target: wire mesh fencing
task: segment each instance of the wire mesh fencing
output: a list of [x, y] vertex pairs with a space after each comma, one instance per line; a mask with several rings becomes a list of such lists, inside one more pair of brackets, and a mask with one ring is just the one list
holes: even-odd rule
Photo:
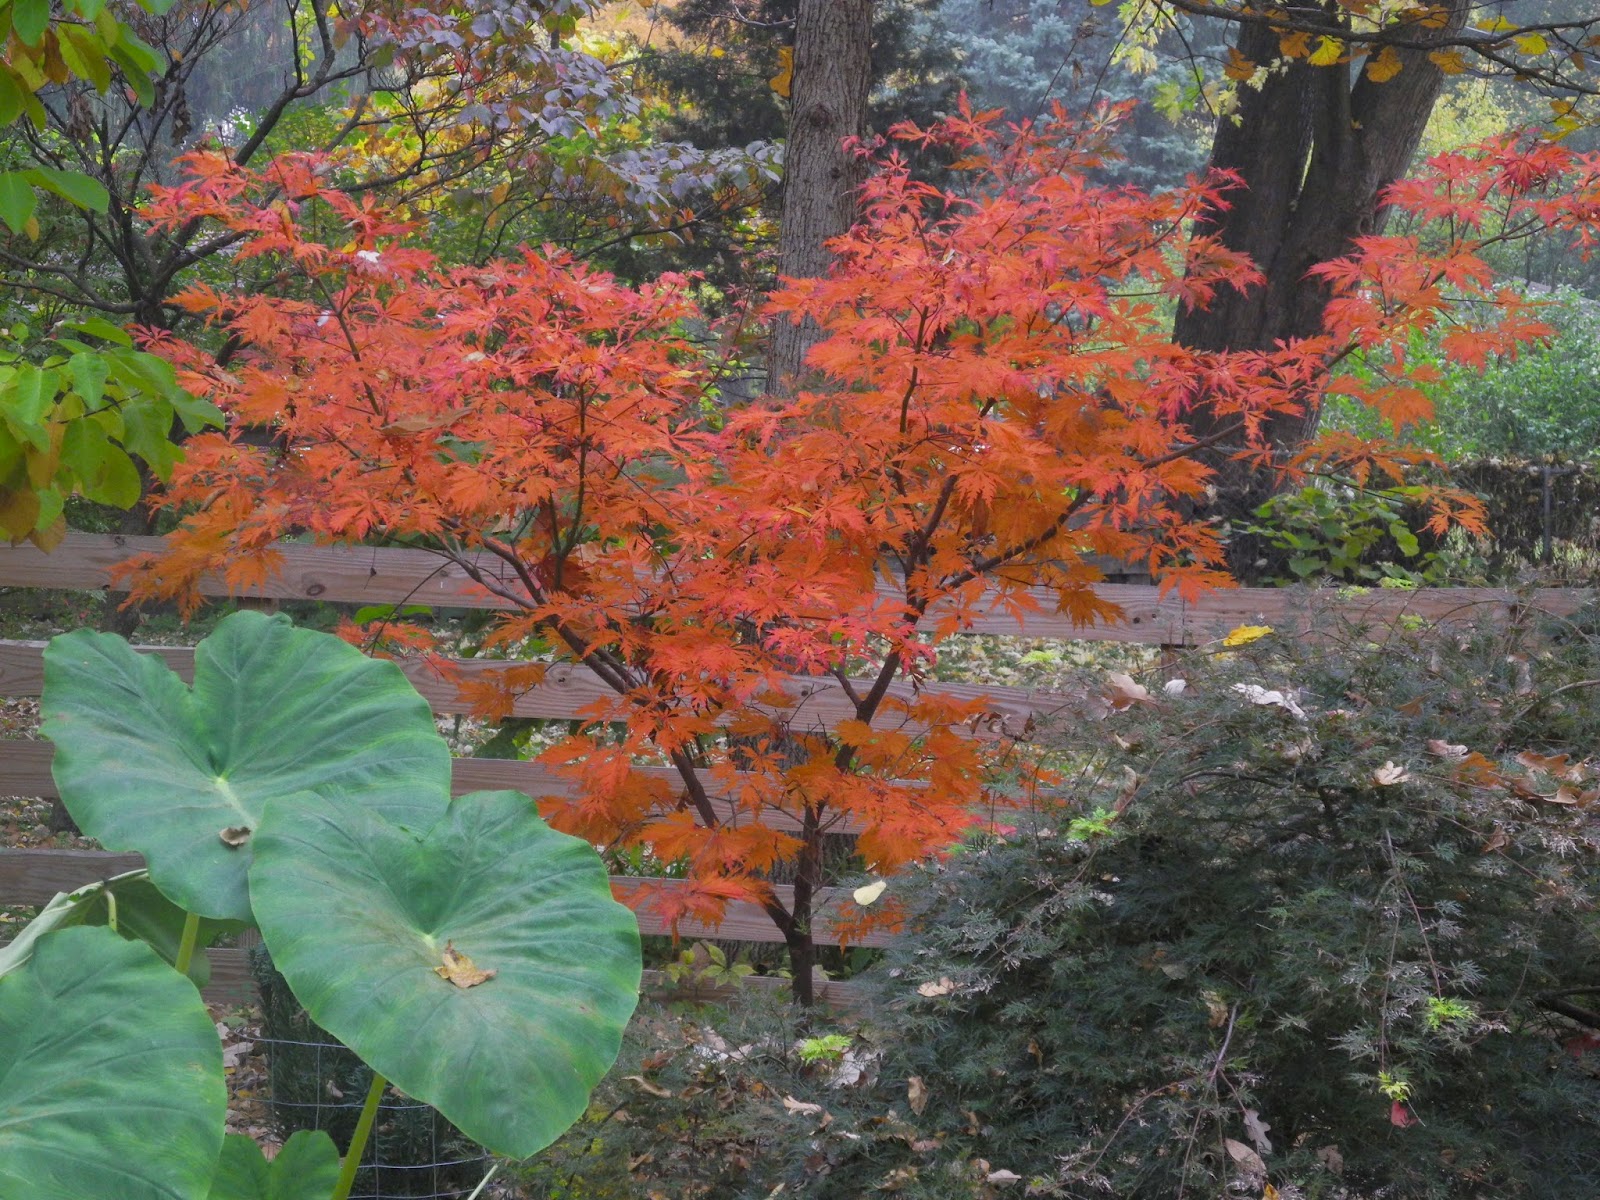
[[[262, 997], [263, 1027], [255, 1045], [265, 1059], [266, 1093], [260, 1099], [275, 1130], [285, 1138], [300, 1130], [325, 1130], [341, 1149], [349, 1144], [373, 1073], [353, 1052], [333, 1040], [306, 1015], [262, 949], [252, 950], [252, 966]], [[493, 1165], [493, 1158], [431, 1108], [390, 1088], [383, 1095], [350, 1200], [466, 1200]]]

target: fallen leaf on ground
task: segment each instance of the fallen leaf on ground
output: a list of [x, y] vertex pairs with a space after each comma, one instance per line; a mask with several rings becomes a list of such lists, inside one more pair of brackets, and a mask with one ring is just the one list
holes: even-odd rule
[[929, 1097], [929, 1092], [922, 1077], [913, 1075], [908, 1080], [908, 1103], [914, 1115], [920, 1116], [925, 1110]]
[[1252, 1143], [1260, 1154], [1265, 1155], [1270, 1154], [1273, 1148], [1271, 1142], [1267, 1136], [1267, 1131], [1271, 1130], [1271, 1125], [1262, 1121], [1258, 1111], [1252, 1108], [1245, 1111], [1244, 1124], [1247, 1133]]
[[1409, 781], [1413, 777], [1403, 767], [1399, 767], [1391, 761], [1386, 761], [1383, 765], [1375, 770], [1372, 775], [1373, 782], [1380, 786], [1392, 786]]
[[1249, 1146], [1233, 1139], [1224, 1139], [1225, 1150], [1243, 1172], [1251, 1176], [1264, 1178], [1266, 1174], [1266, 1164], [1257, 1152]]

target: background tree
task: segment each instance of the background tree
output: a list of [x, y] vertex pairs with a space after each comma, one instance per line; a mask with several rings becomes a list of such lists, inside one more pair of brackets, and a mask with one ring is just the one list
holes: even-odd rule
[[[1424, 8], [1382, 11], [1367, 5], [1295, 4], [1266, 9], [1247, 4], [1217, 7], [1172, 0], [1172, 9], [1228, 22], [1237, 28], [1226, 71], [1236, 82], [1236, 104], [1219, 117], [1212, 143], [1210, 167], [1235, 173], [1245, 186], [1204, 219], [1225, 245], [1249, 255], [1266, 277], [1263, 288], [1178, 314], [1173, 335], [1183, 344], [1203, 349], [1263, 349], [1320, 332], [1329, 296], [1327, 284], [1313, 269], [1346, 253], [1358, 238], [1384, 230], [1384, 190], [1408, 170], [1447, 78], [1474, 70], [1504, 74], [1573, 96], [1595, 92], [1585, 52], [1600, 12], [1550, 19], [1541, 5], [1521, 24], [1505, 5], [1483, 10], [1465, 0]], [[1212, 510], [1234, 519], [1251, 512], [1273, 486], [1268, 478], [1218, 461], [1221, 493]], [[1276, 415], [1266, 433], [1273, 444], [1291, 453], [1314, 433], [1320, 408], [1309, 404], [1302, 413]], [[1189, 420], [1197, 438], [1221, 433], [1218, 413], [1202, 399]], [[1247, 569], [1251, 550], [1242, 540], [1233, 557], [1235, 567]]]
[[[872, 82], [870, 52], [872, 0], [799, 0], [788, 90], [791, 104], [786, 147], [778, 259], [780, 277], [811, 278], [825, 274], [833, 260], [827, 242], [848, 232], [859, 216], [859, 192], [866, 168], [854, 145], [866, 131], [866, 105]], [[768, 378], [774, 387], [785, 388], [803, 371], [805, 352], [820, 339], [821, 330], [808, 322], [780, 321], [773, 326]]]

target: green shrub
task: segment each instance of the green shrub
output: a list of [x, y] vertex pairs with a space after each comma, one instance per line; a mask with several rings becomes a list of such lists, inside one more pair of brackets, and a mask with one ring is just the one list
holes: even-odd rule
[[895, 889], [914, 909], [913, 933], [878, 974], [872, 1010], [887, 1052], [880, 1088], [904, 1107], [914, 1091], [925, 1105], [916, 1139], [861, 1148], [877, 1180], [895, 1171], [901, 1196], [979, 1195], [997, 1170], [1022, 1176], [1031, 1195], [1136, 1198], [1262, 1196], [1269, 1181], [1280, 1197], [1584, 1197], [1600, 1196], [1600, 1093], [1585, 1036], [1600, 1004], [1594, 767], [1581, 764], [1600, 734], [1600, 649], [1590, 620], [1536, 632], [1519, 623], [1457, 636], [1418, 628], [1371, 642], [1351, 631], [1316, 642], [1274, 635], [1227, 654], [1184, 661], [1185, 688], [1116, 710], [1087, 711], [1054, 735], [1068, 777], [1058, 806], [1035, 813], [1018, 832], [979, 840]]

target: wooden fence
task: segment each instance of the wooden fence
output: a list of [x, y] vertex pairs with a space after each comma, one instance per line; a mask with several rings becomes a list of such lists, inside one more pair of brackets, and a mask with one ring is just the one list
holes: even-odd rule
[[[1054, 612], [1051, 597], [1039, 593], [1042, 612], [1021, 614], [998, 607], [975, 621], [968, 632], [1134, 643], [1167, 647], [1202, 645], [1240, 624], [1269, 624], [1281, 630], [1309, 631], [1314, 618], [1303, 594], [1276, 589], [1235, 589], [1213, 592], [1191, 604], [1147, 586], [1108, 583], [1097, 590], [1126, 614], [1123, 624], [1083, 627]], [[453, 609], [504, 609], [509, 605], [473, 584], [458, 567], [423, 551], [374, 548], [331, 548], [285, 543], [281, 573], [248, 596], [361, 604], [410, 603]], [[1342, 593], [1333, 606], [1342, 619], [1381, 628], [1409, 616], [1436, 623], [1490, 616], [1504, 618], [1525, 607], [1561, 616], [1575, 611], [1590, 595], [1581, 589], [1547, 589], [1528, 594], [1484, 588]], [[108, 586], [110, 569], [133, 553], [159, 548], [160, 539], [74, 534], [48, 556], [30, 546], [0, 547], [0, 588], [100, 589]], [[138, 856], [83, 851], [0, 849], [0, 904], [40, 904], [56, 894], [140, 865]], [[998, 736], [1016, 732], [1073, 704], [1073, 698], [1024, 688], [962, 684], [927, 684], [922, 690], [985, 700], [989, 718], [975, 727], [974, 736]], [[462, 758], [453, 763], [453, 791], [510, 788], [536, 795], [566, 793], [571, 785], [531, 762]], [[570, 719], [584, 706], [608, 692], [585, 668], [562, 665], [516, 702], [516, 716]], [[0, 738], [0, 794], [55, 798], [48, 742]], [[797, 676], [789, 688], [793, 720], [814, 727], [828, 727], [854, 714], [838, 682]], [[0, 642], [0, 697], [37, 697], [43, 685], [42, 642]], [[734, 903], [716, 929], [685, 921], [679, 935], [763, 942], [782, 941], [767, 915], [753, 903]], [[246, 999], [253, 991], [243, 950], [213, 951], [213, 998]], [[425, 664], [413, 662], [402, 667], [437, 713], [468, 711], [455, 686]], [[192, 673], [193, 650], [186, 647], [147, 647], [187, 678]], [[817, 910], [823, 929], [846, 895], [836, 890], [822, 896]], [[619, 896], [646, 883], [671, 889], [674, 880], [612, 879]], [[466, 679], [504, 664], [464, 660], [458, 663]], [[641, 930], [649, 935], [669, 932], [649, 910], [640, 913]], [[831, 984], [821, 998], [848, 1004], [848, 987]], [[214, 579], [202, 588], [210, 596], [230, 593]], [[863, 943], [882, 946], [882, 934]]]

